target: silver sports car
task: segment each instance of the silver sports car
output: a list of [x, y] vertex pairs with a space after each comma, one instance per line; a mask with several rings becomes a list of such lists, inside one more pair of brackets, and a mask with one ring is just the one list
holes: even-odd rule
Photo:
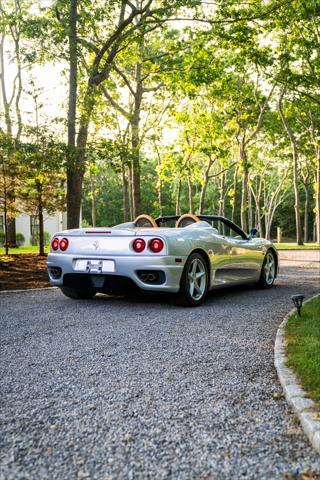
[[51, 284], [59, 286], [64, 294], [70, 298], [83, 299], [91, 298], [98, 292], [110, 294], [126, 294], [136, 290], [144, 292], [166, 292], [175, 294], [178, 303], [190, 306], [198, 306], [204, 301], [207, 291], [214, 288], [247, 283], [255, 283], [265, 288], [271, 288], [278, 273], [278, 257], [276, 249], [270, 241], [256, 237], [258, 230], [252, 229], [249, 236], [231, 221], [220, 216], [186, 214], [181, 216], [168, 216], [155, 219], [147, 215], [141, 215], [131, 223], [125, 223], [109, 228], [76, 229], [59, 232], [53, 237], [47, 263]]

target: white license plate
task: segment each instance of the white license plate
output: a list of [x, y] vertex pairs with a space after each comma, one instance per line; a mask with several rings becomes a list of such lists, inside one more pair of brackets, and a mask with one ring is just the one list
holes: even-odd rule
[[91, 273], [110, 273], [115, 272], [115, 262], [112, 260], [104, 260], [100, 259], [96, 260], [90, 259], [80, 259], [76, 260], [74, 269], [75, 271]]

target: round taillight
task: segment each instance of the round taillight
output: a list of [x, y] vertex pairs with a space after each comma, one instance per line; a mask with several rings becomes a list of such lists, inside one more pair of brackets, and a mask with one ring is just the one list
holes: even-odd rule
[[69, 246], [69, 242], [67, 238], [62, 238], [59, 243], [60, 249], [60, 250], [64, 251], [67, 250], [68, 246]]
[[158, 238], [155, 238], [150, 241], [149, 246], [150, 250], [155, 253], [158, 253], [163, 249], [164, 245], [164, 244], [162, 240]]
[[54, 238], [51, 243], [51, 246], [54, 251], [57, 251], [59, 247], [59, 240], [56, 238]]
[[145, 248], [146, 244], [144, 240], [145, 239], [137, 238], [139, 239], [135, 239], [132, 245], [135, 252], [139, 253], [143, 251]]

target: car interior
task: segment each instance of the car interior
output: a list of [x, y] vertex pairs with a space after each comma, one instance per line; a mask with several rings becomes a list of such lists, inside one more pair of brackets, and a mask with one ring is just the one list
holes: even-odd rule
[[207, 215], [197, 215], [188, 213], [180, 216], [178, 215], [159, 217], [156, 219], [146, 214], [142, 214], [135, 218], [135, 220], [130, 224], [122, 224], [122, 226], [133, 226], [141, 228], [156, 228], [160, 227], [179, 228], [183, 228], [188, 227], [197, 222], [206, 222], [212, 227], [217, 234], [231, 238], [244, 240], [247, 239], [247, 235], [239, 227], [229, 220], [221, 216]]
[[[200, 220], [196, 215], [192, 214], [185, 214], [178, 217], [174, 222], [170, 221], [171, 217], [167, 219], [164, 217], [159, 218], [162, 220], [166, 220], [166, 227], [170, 227], [183, 228], [188, 226], [196, 222], [199, 222]], [[133, 223], [136, 227], [143, 228], [157, 228], [160, 226], [157, 222], [154, 218], [146, 214], [142, 214], [135, 218]], [[161, 222], [161, 224], [165, 222]]]

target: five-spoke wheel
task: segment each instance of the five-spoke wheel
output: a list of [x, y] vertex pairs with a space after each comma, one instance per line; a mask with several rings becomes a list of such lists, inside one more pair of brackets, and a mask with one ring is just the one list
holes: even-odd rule
[[264, 288], [269, 288], [273, 285], [276, 275], [276, 261], [275, 256], [273, 252], [269, 250], [266, 254], [262, 268], [259, 283], [259, 285], [263, 287]]
[[203, 256], [198, 253], [194, 253], [188, 258], [181, 278], [181, 282], [178, 300], [179, 304], [194, 306], [200, 305], [203, 301], [207, 292], [209, 277], [207, 264]]

